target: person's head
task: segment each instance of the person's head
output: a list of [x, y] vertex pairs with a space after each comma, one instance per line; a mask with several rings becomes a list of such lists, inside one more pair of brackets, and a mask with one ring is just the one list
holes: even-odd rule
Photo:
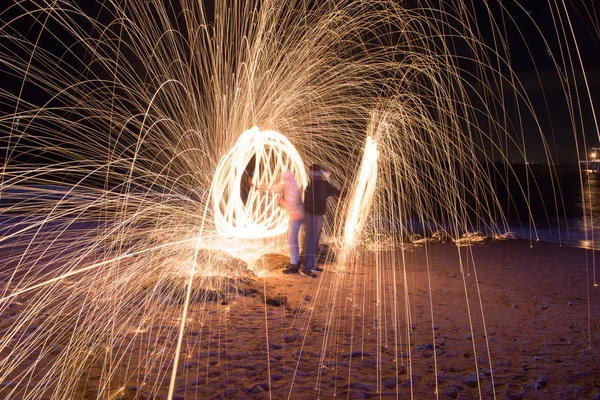
[[319, 164], [311, 164], [310, 169], [312, 177], [319, 179], [323, 179], [328, 180], [331, 174], [331, 172], [326, 169], [322, 168]]
[[293, 172], [289, 170], [286, 170], [282, 175], [282, 180], [285, 182], [290, 182], [295, 181], [295, 178]]

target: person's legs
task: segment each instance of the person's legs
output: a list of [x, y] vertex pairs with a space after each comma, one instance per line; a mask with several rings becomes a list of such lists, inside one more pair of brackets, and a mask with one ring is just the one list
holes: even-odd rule
[[289, 235], [289, 242], [291, 262], [292, 265], [297, 265], [299, 261], [299, 232], [302, 224], [304, 220], [302, 219], [295, 220], [290, 220]]
[[315, 225], [315, 216], [307, 213], [305, 216], [305, 228], [304, 249], [303, 270], [306, 272], [311, 271], [315, 261], [316, 253], [316, 247], [315, 240], [316, 236]]
[[324, 216], [322, 215], [316, 215], [314, 216], [315, 220], [314, 222], [315, 240], [314, 238], [315, 246], [315, 254], [319, 253], [318, 252], [318, 248], [320, 243], [320, 239], [322, 231], [323, 226]]
[[313, 265], [312, 270], [317, 272], [321, 272], [323, 270], [318, 266], [319, 262], [319, 249], [320, 239], [322, 231], [324, 218], [322, 215], [315, 215], [314, 218], [314, 225], [315, 237], [314, 241], [315, 245], [315, 249], [314, 251], [315, 257]]

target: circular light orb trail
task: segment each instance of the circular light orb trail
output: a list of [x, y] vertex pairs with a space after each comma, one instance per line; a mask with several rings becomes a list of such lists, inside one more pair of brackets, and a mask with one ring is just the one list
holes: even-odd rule
[[377, 175], [377, 161], [379, 153], [377, 146], [377, 142], [370, 136], [368, 136], [365, 145], [359, 174], [353, 191], [349, 203], [344, 230], [344, 245], [351, 246], [354, 244], [366, 221], [375, 190]]
[[282, 171], [291, 170], [302, 190], [307, 186], [307, 176], [303, 162], [297, 150], [285, 136], [278, 132], [270, 130], [261, 131], [257, 126], [243, 132], [229, 152], [222, 157], [216, 169], [211, 186], [211, 194], [214, 210], [214, 220], [217, 231], [227, 238], [259, 239], [284, 234], [288, 228], [288, 217], [286, 212], [278, 203], [278, 192]]

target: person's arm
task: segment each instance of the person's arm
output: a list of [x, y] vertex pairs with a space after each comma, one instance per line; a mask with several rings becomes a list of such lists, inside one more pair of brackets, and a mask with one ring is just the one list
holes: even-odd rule
[[329, 193], [327, 193], [331, 196], [340, 197], [341, 193], [341, 190], [334, 186], [330, 183], [328, 182], [329, 189]]
[[285, 193], [285, 186], [281, 191], [277, 192], [279, 193], [278, 199], [277, 200], [279, 205], [285, 208], [286, 204]]
[[279, 193], [283, 192], [284, 188], [284, 183], [274, 183], [269, 185], [265, 183], [260, 183], [262, 184], [258, 185], [258, 189], [263, 192], [275, 192]]

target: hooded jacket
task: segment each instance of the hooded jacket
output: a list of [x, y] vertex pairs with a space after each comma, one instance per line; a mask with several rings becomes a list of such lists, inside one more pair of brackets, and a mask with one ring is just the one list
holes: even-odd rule
[[326, 213], [327, 199], [330, 196], [340, 196], [340, 190], [335, 187], [328, 182], [321, 171], [311, 171], [311, 179], [309, 185], [305, 188], [304, 203], [304, 208], [305, 212], [314, 215], [323, 215]]
[[304, 206], [302, 202], [302, 192], [295, 180], [292, 172], [288, 170], [284, 172], [283, 177], [284, 184], [283, 191], [280, 203], [286, 210], [291, 220], [296, 220], [304, 218]]

